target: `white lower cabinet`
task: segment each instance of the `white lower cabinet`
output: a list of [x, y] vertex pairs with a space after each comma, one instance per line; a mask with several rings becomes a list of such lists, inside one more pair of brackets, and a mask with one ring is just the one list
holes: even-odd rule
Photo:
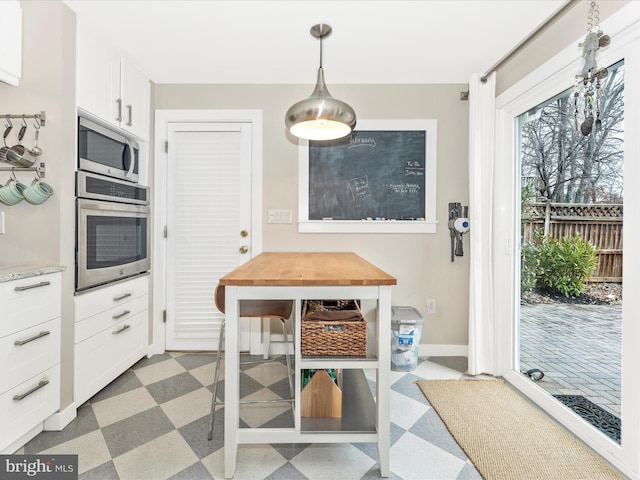
[[125, 371], [138, 360], [146, 355], [148, 347], [148, 324], [149, 320], [148, 301], [148, 276], [121, 283], [77, 296], [75, 300], [75, 350], [74, 401], [80, 406]]
[[[2, 427], [0, 431], [0, 444], [8, 446], [40, 424], [59, 409], [60, 401], [60, 370], [58, 364], [0, 395], [0, 406], [2, 421]], [[14, 453], [10, 450], [5, 453]]]
[[13, 386], [23, 382], [54, 365], [59, 364], [60, 354], [60, 320], [56, 318], [31, 328], [23, 330], [0, 339], [0, 364], [6, 366], [0, 372], [0, 392], [4, 392]]
[[61, 303], [60, 272], [13, 280], [0, 283], [0, 453], [12, 453], [42, 430], [44, 421], [60, 408], [60, 339]]

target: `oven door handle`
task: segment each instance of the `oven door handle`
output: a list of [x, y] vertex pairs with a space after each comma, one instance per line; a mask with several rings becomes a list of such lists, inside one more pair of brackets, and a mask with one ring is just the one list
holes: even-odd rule
[[135, 155], [135, 151], [128, 139], [125, 139], [125, 144], [128, 149], [129, 149], [130, 153], [130, 164], [129, 169], [125, 176], [129, 178], [132, 174], [134, 170], [136, 161]]

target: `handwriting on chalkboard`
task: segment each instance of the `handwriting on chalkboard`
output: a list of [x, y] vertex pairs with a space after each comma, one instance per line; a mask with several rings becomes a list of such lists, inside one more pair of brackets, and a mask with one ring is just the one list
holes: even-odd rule
[[418, 184], [412, 183], [393, 183], [384, 186], [391, 190], [395, 193], [402, 194], [416, 194], [421, 193], [422, 189]]
[[424, 176], [425, 169], [424, 164], [422, 164], [418, 161], [407, 161], [405, 167], [405, 176]]
[[427, 132], [423, 130], [356, 130], [346, 137], [334, 141], [309, 143], [309, 219], [358, 220], [369, 218], [404, 219], [425, 217], [426, 153]]
[[348, 184], [354, 201], [362, 200], [370, 196], [371, 192], [370, 192], [368, 179], [366, 175], [365, 176], [351, 179]]
[[351, 135], [350, 137], [349, 144], [347, 148], [366, 147], [375, 148], [376, 142], [374, 137], [367, 137], [363, 136]]

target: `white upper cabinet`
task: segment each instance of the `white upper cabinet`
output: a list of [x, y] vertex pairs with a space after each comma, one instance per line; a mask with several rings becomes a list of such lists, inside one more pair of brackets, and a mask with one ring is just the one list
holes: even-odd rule
[[119, 99], [120, 81], [120, 72], [119, 57], [115, 56], [115, 51], [100, 41], [98, 36], [88, 34], [84, 35], [79, 21], [78, 26], [78, 43], [77, 48], [78, 56], [77, 60], [78, 64], [78, 106], [94, 115], [111, 124], [119, 126], [117, 119], [117, 105], [115, 101]]
[[143, 72], [112, 47], [105, 43], [94, 33], [84, 31], [81, 21], [78, 24], [78, 107], [89, 113], [146, 141], [149, 137], [150, 113], [150, 81]]
[[138, 68], [132, 63], [121, 57], [120, 62], [120, 87], [121, 111], [120, 122], [122, 128], [143, 139], [147, 139], [149, 135], [150, 97], [150, 83], [148, 77]]
[[4, 0], [0, 2], [0, 81], [16, 86], [19, 84], [22, 72], [22, 12], [20, 1], [16, 0]]

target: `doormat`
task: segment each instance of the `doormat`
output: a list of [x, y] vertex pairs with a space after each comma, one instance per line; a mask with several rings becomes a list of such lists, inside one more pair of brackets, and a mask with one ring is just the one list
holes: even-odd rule
[[602, 408], [581, 395], [555, 395], [553, 396], [585, 420], [618, 443], [622, 440], [620, 436], [621, 428], [621, 423], [620, 418]]

